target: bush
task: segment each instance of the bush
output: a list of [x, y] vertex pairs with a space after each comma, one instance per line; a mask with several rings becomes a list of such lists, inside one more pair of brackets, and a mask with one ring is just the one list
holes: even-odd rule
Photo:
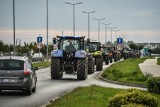
[[141, 104], [135, 104], [132, 103], [124, 105], [120, 106], [122, 107], [149, 107]]
[[153, 93], [160, 94], [160, 77], [151, 77], [153, 78], [149, 78], [147, 82], [147, 88], [149, 92]]
[[133, 104], [138, 104], [150, 107], [157, 107], [158, 103], [157, 98], [153, 96], [149, 93], [147, 93], [143, 91], [136, 89], [129, 89], [124, 91], [123, 91], [118, 94], [117, 94], [109, 99], [109, 107], [121, 107], [122, 105]]
[[160, 65], [160, 58], [157, 58], [157, 64]]

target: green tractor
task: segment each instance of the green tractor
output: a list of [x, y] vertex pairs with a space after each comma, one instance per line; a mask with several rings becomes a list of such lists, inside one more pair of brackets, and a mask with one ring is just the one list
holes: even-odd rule
[[113, 57], [111, 56], [110, 56], [109, 51], [109, 47], [108, 47], [104, 45], [102, 45], [101, 47], [103, 58], [104, 63], [105, 61], [105, 65], [108, 65], [109, 63], [110, 57]]
[[90, 42], [90, 41], [88, 38], [85, 46], [87, 51], [87, 53], [88, 53], [93, 56], [93, 57], [95, 61], [96, 69], [97, 71], [101, 71], [103, 68], [103, 58], [102, 53], [100, 49], [101, 49], [101, 43], [99, 42]]

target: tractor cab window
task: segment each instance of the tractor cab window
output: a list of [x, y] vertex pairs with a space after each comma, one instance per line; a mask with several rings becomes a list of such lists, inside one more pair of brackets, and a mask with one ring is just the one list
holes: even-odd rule
[[96, 44], [90, 44], [89, 48], [91, 49], [88, 49], [92, 52], [94, 52], [98, 50], [98, 48]]
[[60, 49], [70, 52], [73, 52], [80, 49], [80, 44], [79, 40], [65, 39], [66, 40], [61, 40], [60, 45]]
[[103, 48], [104, 52], [108, 52], [108, 48]]

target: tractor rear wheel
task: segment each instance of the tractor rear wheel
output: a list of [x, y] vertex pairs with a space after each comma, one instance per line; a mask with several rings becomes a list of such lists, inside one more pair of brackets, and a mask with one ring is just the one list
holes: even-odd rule
[[94, 73], [94, 68], [95, 64], [94, 59], [89, 59], [88, 62], [88, 74], [90, 74]]
[[61, 74], [61, 65], [62, 65], [60, 61], [60, 58], [52, 58], [51, 63], [51, 78], [54, 79], [58, 79], [62, 78], [63, 74], [62, 72]]
[[96, 57], [96, 69], [97, 71], [101, 71], [103, 68], [103, 58], [102, 57], [98, 57], [97, 59]]
[[86, 59], [78, 59], [77, 62], [77, 79], [80, 80], [85, 80], [87, 77], [87, 73], [88, 75], [87, 71], [88, 73], [88, 63]]
[[105, 57], [105, 65], [108, 65], [109, 63], [109, 56], [107, 54]]
[[113, 59], [111, 55], [109, 59], [110, 61], [111, 64], [113, 61]]

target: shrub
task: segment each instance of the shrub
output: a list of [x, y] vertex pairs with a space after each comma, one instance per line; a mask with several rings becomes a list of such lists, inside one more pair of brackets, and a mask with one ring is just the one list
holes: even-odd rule
[[160, 65], [160, 58], [157, 58], [157, 64]]
[[120, 106], [122, 107], [149, 107], [141, 104], [135, 104], [132, 103], [124, 105]]
[[121, 107], [122, 105], [126, 105], [131, 103], [134, 104], [138, 104], [150, 107], [157, 107], [158, 101], [157, 103], [157, 98], [153, 96], [149, 93], [147, 93], [143, 91], [136, 89], [130, 89], [123, 91], [118, 94], [117, 94], [114, 96], [110, 98], [109, 99], [109, 107]]
[[149, 78], [147, 82], [147, 88], [149, 92], [153, 93], [160, 94], [160, 77], [151, 77], [153, 78]]

